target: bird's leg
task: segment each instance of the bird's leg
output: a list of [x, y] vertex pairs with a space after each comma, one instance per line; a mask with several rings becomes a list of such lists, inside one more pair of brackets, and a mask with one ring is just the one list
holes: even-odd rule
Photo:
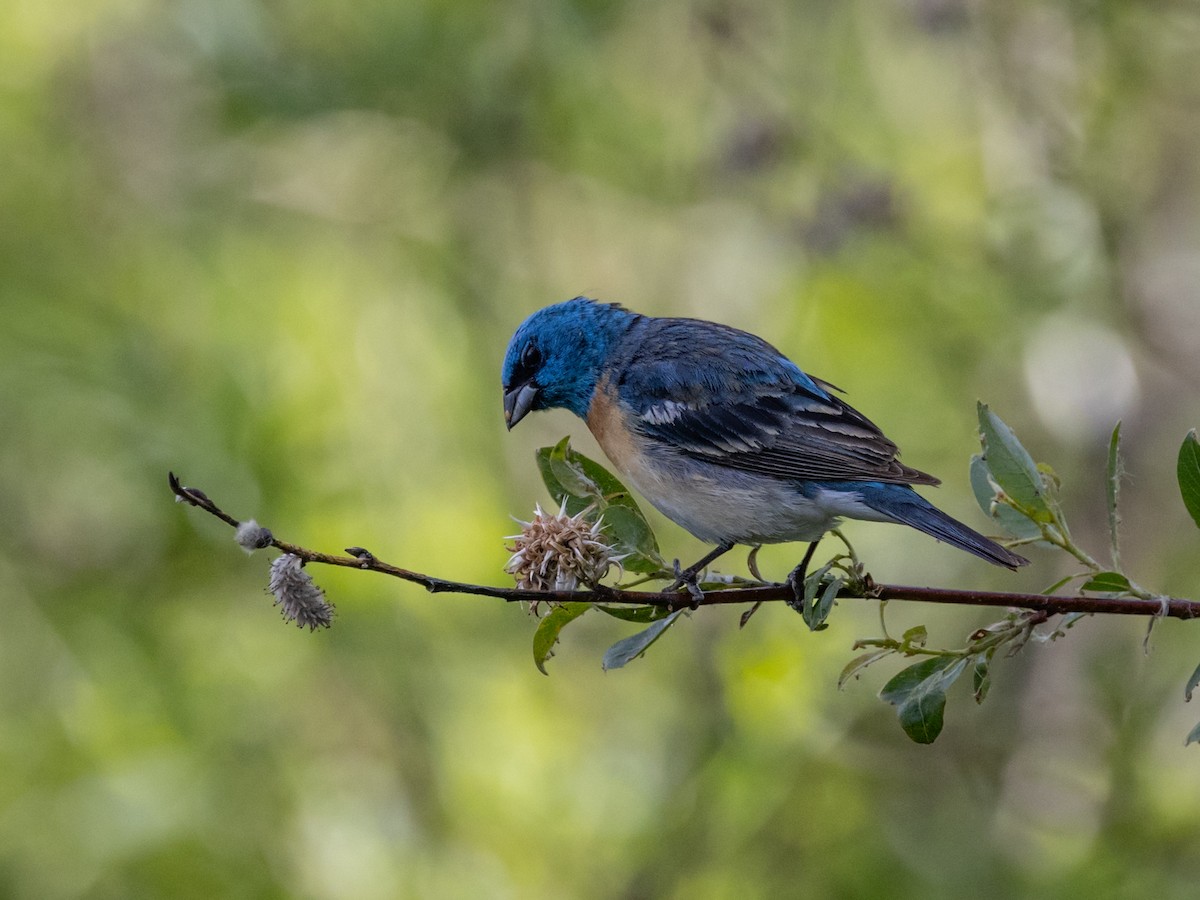
[[813, 556], [820, 538], [809, 544], [808, 548], [801, 562], [787, 577], [787, 582], [793, 590], [794, 599], [788, 604], [799, 611], [803, 602], [805, 590], [805, 582], [807, 574], [807, 568]]
[[667, 590], [674, 590], [688, 583], [695, 583], [699, 573], [720, 556], [730, 551], [734, 546], [733, 542], [722, 542], [698, 561], [685, 569], [681, 569], [679, 559], [674, 560], [674, 569], [676, 580]]
[[[808, 566], [814, 554], [819, 539], [810, 543], [800, 564], [794, 568], [787, 578], [787, 582], [792, 589], [795, 598], [787, 603], [794, 608], [799, 608], [804, 596], [804, 583]], [[741, 616], [739, 627], [744, 628], [746, 624], [759, 608], [763, 601], [758, 601]]]
[[687, 591], [691, 598], [690, 608], [695, 609], [703, 599], [703, 593], [698, 586], [697, 577], [710, 563], [733, 548], [734, 544], [730, 542], [722, 542], [698, 561], [685, 569], [681, 568], [679, 559], [674, 560], [674, 568], [675, 580], [666, 590], [666, 592], [674, 591], [686, 585]]

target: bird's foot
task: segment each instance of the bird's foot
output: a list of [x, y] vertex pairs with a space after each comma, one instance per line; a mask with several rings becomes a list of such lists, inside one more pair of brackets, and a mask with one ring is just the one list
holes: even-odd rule
[[787, 577], [786, 582], [791, 589], [793, 597], [785, 601], [787, 605], [798, 612], [802, 611], [805, 593], [806, 565], [802, 563], [793, 569]]
[[787, 605], [797, 612], [802, 612], [804, 607], [805, 587], [808, 566], [812, 559], [819, 539], [810, 543], [802, 560], [789, 574], [786, 581], [791, 588], [793, 597], [786, 601]]
[[667, 589], [667, 593], [679, 590], [681, 587], [686, 588], [686, 601], [682, 595], [679, 602], [672, 601], [668, 609], [673, 612], [685, 606], [695, 611], [704, 599], [704, 595], [698, 584], [698, 577], [700, 570], [694, 565], [683, 570], [679, 560], [675, 559], [673, 564], [675, 580]]
[[[667, 589], [668, 593], [685, 586], [690, 599], [687, 605], [694, 610], [704, 601], [704, 595], [699, 586], [698, 579], [699, 574], [704, 571], [709, 564], [732, 548], [735, 544], [727, 541], [721, 543], [694, 564], [686, 568], [682, 568], [678, 559], [674, 559], [674, 568], [675, 580]], [[683, 608], [682, 604], [671, 603], [671, 611]]]

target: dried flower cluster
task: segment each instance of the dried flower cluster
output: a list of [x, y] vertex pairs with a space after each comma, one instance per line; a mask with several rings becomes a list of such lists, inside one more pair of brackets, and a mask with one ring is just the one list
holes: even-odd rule
[[[512, 554], [504, 570], [515, 577], [518, 588], [528, 590], [575, 590], [580, 584], [591, 585], [601, 581], [613, 563], [620, 563], [603, 537], [600, 521], [590, 522], [585, 517], [587, 509], [574, 516], [566, 515], [565, 500], [558, 513], [548, 513], [537, 504], [532, 521], [522, 522], [521, 534], [507, 537], [515, 543], [507, 548]], [[537, 603], [531, 605], [531, 612], [537, 613]]]
[[275, 604], [279, 606], [285, 619], [295, 622], [298, 627], [314, 630], [319, 627], [329, 628], [333, 617], [334, 606], [327, 601], [321, 588], [317, 586], [311, 577], [303, 567], [303, 559], [287, 552], [271, 562], [268, 590], [275, 596]]

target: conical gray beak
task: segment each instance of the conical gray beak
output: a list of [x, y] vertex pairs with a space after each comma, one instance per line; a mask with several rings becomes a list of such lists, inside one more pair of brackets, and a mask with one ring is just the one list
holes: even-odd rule
[[539, 393], [538, 385], [530, 381], [507, 390], [504, 395], [504, 410], [506, 425], [509, 430], [528, 414]]

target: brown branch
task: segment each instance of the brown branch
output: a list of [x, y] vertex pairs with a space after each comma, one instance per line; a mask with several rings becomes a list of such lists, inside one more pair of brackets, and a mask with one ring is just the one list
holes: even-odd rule
[[[688, 593], [632, 591], [600, 585], [584, 591], [538, 591], [473, 584], [443, 579], [387, 564], [362, 547], [347, 548], [347, 556], [325, 554], [272, 537], [269, 545], [309, 562], [378, 572], [424, 586], [431, 593], [453, 593], [529, 602], [591, 602], [676, 607], [692, 603]], [[1182, 619], [1200, 618], [1200, 602], [1176, 598], [1146, 599], [1131, 597], [1052, 595], [1005, 592], [990, 592], [885, 584], [872, 586], [870, 599], [915, 601], [974, 606], [1019, 608], [1040, 611], [1046, 614], [1093, 613], [1172, 617]], [[698, 606], [789, 600], [795, 596], [787, 583], [706, 591]], [[242, 523], [219, 508], [202, 491], [184, 486], [172, 472], [168, 480], [177, 500], [198, 507], [237, 529]], [[844, 588], [838, 597], [863, 597], [863, 593]]]

